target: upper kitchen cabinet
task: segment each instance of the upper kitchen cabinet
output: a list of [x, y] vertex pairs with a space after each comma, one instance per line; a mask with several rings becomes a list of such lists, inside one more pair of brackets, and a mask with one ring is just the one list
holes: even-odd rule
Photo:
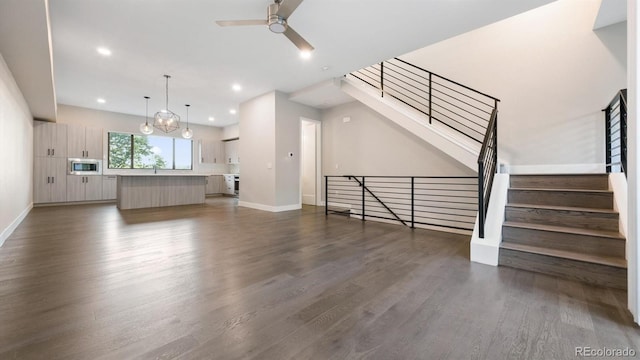
[[77, 158], [82, 158], [101, 159], [103, 151], [103, 138], [102, 129], [93, 128], [75, 125], [68, 125], [67, 138], [68, 136], [68, 157]]
[[225, 155], [226, 163], [229, 164], [239, 164], [240, 162], [239, 153], [238, 148], [239, 150], [239, 140], [232, 140], [230, 141], [226, 141], [224, 146], [225, 150]]
[[225, 164], [224, 156], [224, 149], [221, 141], [200, 140], [200, 163], [219, 164]]
[[46, 157], [67, 158], [67, 125], [41, 121], [34, 121], [34, 156], [39, 157]]

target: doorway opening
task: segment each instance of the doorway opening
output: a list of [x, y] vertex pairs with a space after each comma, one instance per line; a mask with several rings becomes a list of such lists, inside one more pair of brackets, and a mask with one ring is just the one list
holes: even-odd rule
[[322, 179], [321, 156], [321, 122], [316, 120], [301, 118], [301, 146], [300, 187], [301, 203], [305, 205], [311, 205], [318, 206], [322, 205]]

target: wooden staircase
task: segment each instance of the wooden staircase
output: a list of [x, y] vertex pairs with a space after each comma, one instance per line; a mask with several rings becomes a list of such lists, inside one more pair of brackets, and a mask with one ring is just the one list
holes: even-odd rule
[[600, 286], [626, 289], [627, 277], [625, 254], [625, 238], [619, 233], [619, 215], [613, 208], [613, 193], [608, 190], [608, 176], [604, 174], [586, 174], [582, 175], [512, 175], [505, 214], [505, 222], [503, 226], [503, 240], [500, 251], [499, 265], [512, 267], [580, 281]]

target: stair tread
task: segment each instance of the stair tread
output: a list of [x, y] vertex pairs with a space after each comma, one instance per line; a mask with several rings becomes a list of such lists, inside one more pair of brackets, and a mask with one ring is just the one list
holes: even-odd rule
[[612, 214], [618, 214], [618, 212], [612, 209], [591, 208], [577, 207], [566, 206], [544, 205], [531, 204], [513, 203], [509, 203], [505, 206], [509, 207], [520, 208], [532, 208], [550, 210], [578, 211], [583, 212], [603, 213]]
[[546, 231], [589, 236], [605, 237], [613, 239], [625, 241], [626, 239], [623, 235], [618, 232], [612, 231], [593, 229], [561, 226], [545, 225], [541, 224], [510, 221], [505, 221], [504, 226]]
[[499, 246], [504, 249], [525, 252], [541, 255], [562, 258], [577, 261], [627, 269], [627, 264], [625, 259], [619, 258], [609, 257], [578, 253], [569, 251], [552, 249], [529, 245], [519, 244], [504, 242]]
[[554, 188], [540, 188], [520, 187], [510, 187], [509, 190], [532, 191], [547, 191], [562, 192], [585, 193], [614, 193], [610, 190], [585, 189], [576, 189]]

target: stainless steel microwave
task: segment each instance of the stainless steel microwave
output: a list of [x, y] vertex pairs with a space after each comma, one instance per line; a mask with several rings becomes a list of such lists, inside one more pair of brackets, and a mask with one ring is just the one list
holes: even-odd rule
[[70, 158], [68, 160], [68, 175], [102, 175], [102, 160], [92, 159]]

